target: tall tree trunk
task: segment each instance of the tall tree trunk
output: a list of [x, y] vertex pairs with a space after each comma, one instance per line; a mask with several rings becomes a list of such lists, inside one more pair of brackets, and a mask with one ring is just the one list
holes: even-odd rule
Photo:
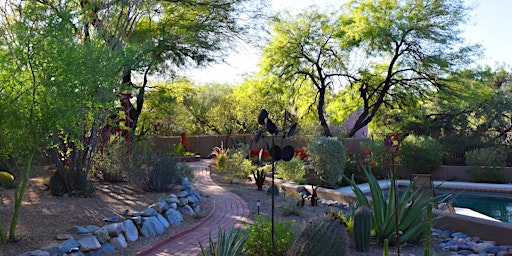
[[322, 129], [323, 129], [323, 135], [327, 137], [331, 137], [331, 133], [327, 122], [325, 118], [324, 112], [325, 96], [326, 91], [325, 87], [323, 87], [319, 89], [319, 96], [317, 109], [318, 115]]

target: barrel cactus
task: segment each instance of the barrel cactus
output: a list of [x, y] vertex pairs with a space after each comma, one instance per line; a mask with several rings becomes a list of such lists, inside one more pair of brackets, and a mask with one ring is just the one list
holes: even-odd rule
[[356, 245], [356, 250], [362, 252], [369, 252], [369, 246], [371, 237], [372, 219], [372, 212], [368, 207], [364, 206], [360, 206], [354, 213], [353, 237]]
[[292, 246], [288, 252], [288, 255], [299, 256], [322, 255], [327, 256], [331, 255], [336, 256], [342, 256], [346, 255], [347, 241], [347, 236], [345, 227], [340, 219], [325, 215], [314, 219], [307, 223], [302, 230], [297, 236]]
[[50, 190], [52, 194], [53, 195], [58, 196], [62, 196], [67, 193], [66, 187], [64, 181], [62, 177], [58, 171], [54, 171], [51, 176], [50, 178], [49, 185]]

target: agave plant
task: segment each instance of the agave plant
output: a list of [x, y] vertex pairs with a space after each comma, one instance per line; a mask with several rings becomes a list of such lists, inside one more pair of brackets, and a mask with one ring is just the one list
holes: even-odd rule
[[429, 205], [440, 200], [443, 197], [430, 197], [425, 194], [421, 194], [420, 189], [412, 189], [412, 186], [408, 186], [403, 193], [398, 194], [395, 202], [395, 193], [398, 193], [392, 185], [390, 188], [387, 200], [382, 190], [373, 174], [363, 166], [363, 169], [367, 177], [371, 192], [371, 202], [357, 185], [353, 176], [351, 179], [345, 177], [350, 184], [358, 200], [359, 205], [370, 207], [373, 213], [372, 220], [372, 227], [375, 239], [382, 244], [387, 238], [390, 244], [396, 244], [397, 240], [396, 237], [395, 210], [396, 208], [399, 221], [398, 228], [400, 234], [399, 243], [414, 242], [422, 238], [426, 227], [431, 224], [425, 218]]
[[214, 243], [211, 234], [209, 240], [209, 248], [205, 249], [199, 241], [199, 243], [201, 250], [201, 254], [204, 256], [234, 256], [243, 255], [242, 252], [245, 244], [249, 236], [245, 234], [239, 229], [235, 229], [232, 226], [226, 234], [219, 226], [217, 241]]

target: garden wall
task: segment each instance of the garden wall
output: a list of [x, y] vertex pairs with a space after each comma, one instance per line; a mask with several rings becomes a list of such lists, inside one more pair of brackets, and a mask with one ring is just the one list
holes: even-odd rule
[[[443, 165], [432, 173], [435, 180], [452, 181], [460, 181], [465, 182], [470, 181], [469, 177], [466, 173], [467, 166], [451, 166]], [[398, 178], [410, 179], [409, 178], [412, 172], [408, 170], [403, 166], [396, 164], [396, 171]], [[503, 169], [505, 177], [507, 183], [512, 183], [512, 167], [504, 167]]]
[[[209, 158], [213, 148], [221, 145], [222, 141], [225, 148], [233, 148], [236, 140], [249, 145], [251, 150], [258, 150], [267, 148], [266, 144], [268, 140], [261, 139], [256, 143], [252, 143], [252, 134], [242, 134], [240, 135], [212, 135], [190, 136], [186, 136], [186, 143], [188, 146], [189, 151], [193, 152], [199, 155], [203, 158]], [[181, 136], [166, 136], [152, 135], [151, 138], [158, 150], [169, 150], [173, 147], [181, 143]], [[369, 142], [371, 138], [350, 138], [342, 140], [344, 144], [352, 153], [360, 153], [364, 152], [365, 148], [363, 148], [362, 144]], [[293, 137], [284, 139], [280, 137], [275, 139], [275, 144], [283, 147], [287, 145], [291, 145], [296, 149], [303, 149], [307, 143], [308, 139], [307, 138]], [[269, 145], [271, 142], [269, 139], [268, 141]]]

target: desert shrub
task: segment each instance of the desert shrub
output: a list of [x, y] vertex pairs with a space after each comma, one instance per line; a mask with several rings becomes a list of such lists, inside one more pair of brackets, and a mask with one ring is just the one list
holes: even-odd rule
[[138, 186], [147, 191], [165, 192], [171, 190], [176, 185], [181, 183], [184, 177], [193, 178], [191, 169], [184, 164], [179, 163], [171, 152], [167, 152], [155, 150], [154, 145], [148, 140], [142, 140], [133, 143], [132, 146], [131, 151], [133, 162], [133, 167], [130, 172], [130, 177]]
[[477, 182], [494, 183], [505, 183], [506, 181], [503, 171], [503, 167], [505, 166], [507, 157], [507, 150], [501, 149], [494, 147], [488, 147], [473, 150], [466, 153], [466, 162], [468, 166], [466, 171], [469, 176], [471, 181]]
[[436, 140], [431, 137], [422, 135], [418, 136], [414, 135], [409, 135], [402, 141], [399, 152], [400, 160], [403, 165], [408, 169], [413, 172], [418, 173], [430, 173], [436, 169], [441, 166], [442, 160], [442, 147]]
[[73, 164], [71, 167], [61, 167], [56, 170], [52, 175], [57, 177], [56, 184], [60, 183], [59, 186], [63, 186], [62, 191], [56, 192], [51, 189], [56, 188], [52, 186], [52, 177], [50, 179], [50, 187], [52, 194], [57, 195], [62, 195], [67, 194], [71, 196], [80, 197], [88, 197], [93, 195], [96, 189], [92, 183], [89, 180], [86, 173], [80, 169], [73, 168]]
[[102, 150], [93, 157], [93, 172], [102, 177], [104, 181], [111, 182], [119, 182], [126, 181], [130, 172], [133, 168], [133, 164], [129, 150], [130, 147], [124, 138], [116, 137], [112, 137], [110, 140], [102, 145]]
[[282, 161], [282, 160], [277, 163], [277, 169], [276, 167], [277, 172], [279, 175], [279, 177], [287, 181], [294, 182], [300, 182], [304, 179], [305, 169], [304, 164], [300, 158], [301, 157], [295, 156], [289, 161]]
[[220, 172], [221, 171], [226, 168], [227, 164], [228, 156], [229, 149], [225, 148], [224, 147], [223, 142], [221, 142], [221, 146], [219, 147], [215, 147], [213, 148], [211, 153], [209, 154], [212, 156], [214, 156], [216, 165], [216, 166]]
[[282, 215], [285, 216], [293, 216], [291, 215], [297, 216], [301, 216], [303, 208], [299, 205], [299, 203], [302, 199], [295, 195], [286, 196], [286, 193], [285, 196], [281, 205], [280, 206], [280, 210]]
[[[255, 216], [255, 222], [247, 227], [249, 238], [246, 243], [245, 250], [246, 255], [265, 256], [272, 255], [271, 240], [271, 220], [269, 217], [261, 216]], [[294, 231], [292, 222], [288, 221], [274, 221], [275, 251], [275, 256], [284, 256], [291, 246], [297, 233]]]
[[245, 158], [243, 153], [239, 152], [232, 152], [227, 155], [226, 163], [224, 168], [219, 169], [219, 173], [223, 174], [225, 176], [230, 179], [237, 178], [242, 179], [246, 179], [253, 171], [257, 169], [257, 167], [252, 165], [252, 162], [248, 159]]
[[[347, 152], [347, 157], [346, 166], [345, 170], [344, 175], [348, 177], [352, 177], [353, 176], [356, 183], [363, 183], [367, 182], [367, 178], [363, 171], [362, 172], [361, 166], [366, 167], [372, 172], [377, 179], [387, 178], [387, 165], [385, 161], [386, 159], [386, 150], [383, 142], [370, 141], [366, 146], [365, 152], [361, 153], [357, 153]], [[347, 183], [344, 181], [344, 185]]]
[[341, 142], [335, 138], [329, 137], [315, 137], [306, 147], [307, 155], [311, 165], [315, 170], [323, 186], [331, 188], [335, 187], [341, 183], [346, 163], [346, 150], [342, 142]]

